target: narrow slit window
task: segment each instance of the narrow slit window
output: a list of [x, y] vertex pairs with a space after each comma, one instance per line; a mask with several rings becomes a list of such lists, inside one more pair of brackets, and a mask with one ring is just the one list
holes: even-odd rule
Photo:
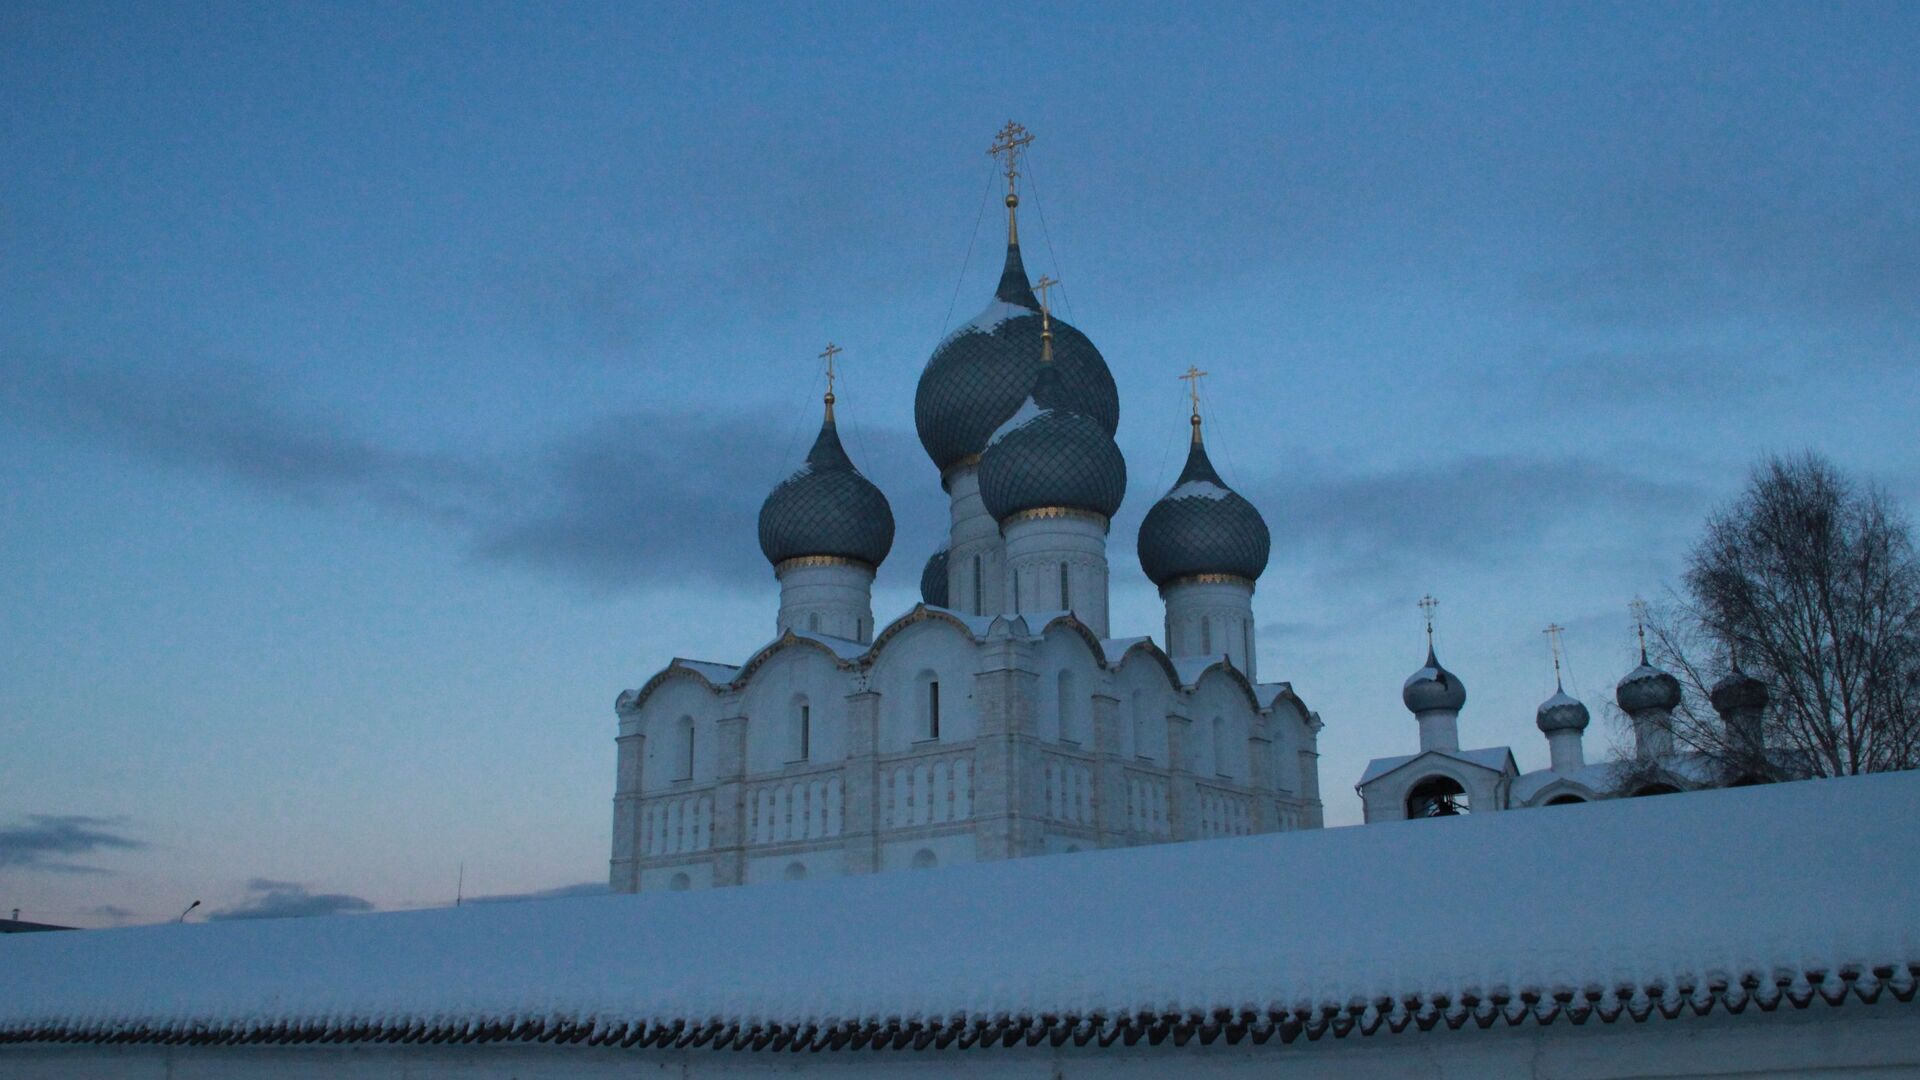
[[975, 554], [972, 559], [972, 613], [977, 614], [983, 614], [983, 591], [982, 556]]
[[928, 739], [936, 739], [940, 738], [940, 688], [938, 680], [928, 682]]
[[690, 717], [681, 722], [681, 742], [680, 779], [691, 779], [694, 771], [695, 743], [695, 727]]
[[798, 726], [798, 760], [808, 760], [810, 756], [810, 705], [802, 704], [799, 709]]
[[1242, 666], [1244, 670], [1251, 671], [1253, 663], [1253, 651], [1251, 641], [1251, 622], [1242, 622], [1243, 648], [1243, 662]]
[[1200, 652], [1205, 655], [1211, 655], [1212, 651], [1211, 619], [1203, 617], [1201, 621], [1201, 647]]
[[1059, 567], [1060, 595], [1060, 606], [1062, 610], [1071, 610], [1069, 567], [1066, 562], [1060, 562]]

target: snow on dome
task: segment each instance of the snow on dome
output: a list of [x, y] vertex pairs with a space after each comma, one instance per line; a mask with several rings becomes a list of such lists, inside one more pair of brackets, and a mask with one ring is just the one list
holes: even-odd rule
[[1652, 709], [1673, 710], [1682, 701], [1682, 689], [1678, 680], [1671, 674], [1647, 663], [1643, 662], [1621, 679], [1616, 688], [1616, 700], [1621, 710], [1630, 715]]
[[806, 556], [834, 556], [855, 559], [877, 568], [890, 552], [896, 526], [885, 495], [853, 466], [838, 438], [836, 424], [829, 413], [803, 466], [774, 488], [762, 505], [758, 523], [759, 542], [766, 559], [777, 566], [787, 559]]
[[[1600, 802], [1553, 812], [1470, 815], [737, 888], [528, 901], [410, 912], [18, 935], [0, 941], [0, 1071], [21, 1042], [298, 1039], [515, 1042], [573, 1032], [588, 1040], [735, 1049], [778, 1034], [818, 1048], [866, 1045], [881, 1030], [954, 1032], [961, 1047], [984, 1044], [977, 1022], [1013, 1033], [1117, 1033], [1167, 1017], [1249, 1011], [1269, 1035], [1274, 1017], [1346, 1016], [1351, 1003], [1387, 1003], [1332, 1034], [1418, 1032], [1407, 1013], [1461, 1008], [1487, 1020], [1626, 1019], [1629, 1009], [1712, 1001], [1736, 1011], [1755, 999], [1768, 1011], [1798, 986], [1838, 1003], [1912, 991], [1920, 960], [1920, 847], [1910, 836], [1911, 807], [1920, 804], [1920, 771]], [[1676, 902], [1710, 896], [1712, 919], [1676, 918]], [[1406, 903], [1446, 881], [1447, 904]], [[1447, 1039], [1490, 1038], [1469, 1022]]]
[[1557, 690], [1555, 694], [1540, 705], [1536, 714], [1536, 725], [1543, 732], [1549, 733], [1562, 730], [1583, 731], [1588, 726], [1590, 718], [1589, 711], [1585, 705], [1562, 690]]
[[1438, 710], [1459, 712], [1466, 702], [1466, 692], [1463, 681], [1440, 664], [1430, 643], [1428, 656], [1424, 665], [1406, 679], [1403, 685], [1403, 705], [1414, 714]]
[[[944, 338], [934, 350], [915, 388], [915, 429], [929, 457], [943, 470], [983, 452], [991, 435], [1028, 395], [1039, 363], [1041, 339], [1040, 305], [1029, 284], [1017, 245], [1010, 245], [995, 299], [979, 315]], [[1112, 376], [1100, 352], [1082, 332], [1055, 316], [1051, 319], [1054, 361], [1061, 374], [1063, 398], [1074, 410], [1092, 418], [1111, 437], [1117, 429], [1120, 403]]]
[[1172, 488], [1150, 508], [1138, 532], [1137, 552], [1143, 570], [1149, 579], [1162, 588], [1181, 579], [1203, 574], [1224, 574], [1255, 581], [1265, 570], [1271, 550], [1271, 536], [1263, 518], [1251, 503], [1223, 483], [1209, 460], [1196, 426], [1187, 463]]
[[[1095, 513], [1110, 519], [1125, 498], [1126, 464], [1111, 436], [1096, 420], [1074, 410], [1064, 387], [1059, 363], [1040, 364], [1025, 405], [997, 432], [979, 461], [980, 496], [987, 512], [1000, 522], [1024, 510], [1058, 507]], [[1031, 415], [1022, 416], [1031, 405]]]

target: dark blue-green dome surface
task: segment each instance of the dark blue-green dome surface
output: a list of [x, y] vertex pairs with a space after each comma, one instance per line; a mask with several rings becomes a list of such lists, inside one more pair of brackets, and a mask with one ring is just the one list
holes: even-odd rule
[[1222, 481], [1211, 464], [1196, 429], [1186, 466], [1173, 487], [1150, 509], [1139, 529], [1137, 551], [1144, 573], [1159, 587], [1196, 574], [1229, 574], [1257, 580], [1268, 563], [1271, 542], [1269, 530], [1256, 508]]
[[993, 435], [981, 457], [979, 472], [980, 494], [987, 511], [998, 521], [1025, 510], [1053, 507], [1083, 510], [1111, 518], [1124, 498], [1126, 483], [1125, 461], [1108, 431], [1096, 420], [1070, 408], [1057, 364], [1042, 364], [1029, 397]]
[[[1041, 308], [1029, 284], [1017, 245], [1010, 244], [995, 299], [981, 314], [945, 338], [935, 349], [916, 385], [915, 420], [921, 443], [932, 460], [942, 470], [983, 451], [993, 432], [1019, 408], [1033, 386], [1041, 350]], [[1102, 356], [1086, 336], [1056, 316], [1051, 319], [1054, 364], [1059, 368], [1064, 397], [1076, 411], [1095, 420], [1110, 438], [1118, 428], [1119, 402], [1113, 378]]]
[[802, 467], [775, 487], [761, 507], [758, 524], [759, 542], [766, 559], [775, 564], [801, 556], [835, 556], [858, 560], [877, 568], [889, 553], [896, 527], [885, 494], [856, 470], [839, 441], [835, 423], [829, 415]]
[[943, 546], [928, 559], [921, 576], [920, 587], [923, 602], [930, 606], [945, 608], [949, 606], [948, 549]]

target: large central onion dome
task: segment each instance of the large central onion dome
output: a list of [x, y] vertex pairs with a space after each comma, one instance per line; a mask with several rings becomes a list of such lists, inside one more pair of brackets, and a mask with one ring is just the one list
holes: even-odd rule
[[1425, 665], [1408, 677], [1403, 686], [1403, 703], [1410, 712], [1417, 714], [1434, 711], [1460, 712], [1466, 701], [1466, 692], [1463, 682], [1439, 663], [1430, 642]]
[[1001, 522], [1024, 511], [1052, 508], [1086, 511], [1111, 519], [1124, 498], [1126, 479], [1125, 461], [1107, 429], [1098, 421], [1073, 409], [1057, 363], [1042, 362], [1030, 396], [991, 437], [979, 463], [980, 494], [988, 513]]
[[1211, 464], [1201, 437], [1200, 417], [1192, 417], [1193, 433], [1187, 464], [1172, 488], [1150, 509], [1138, 532], [1138, 557], [1146, 576], [1162, 589], [1176, 580], [1202, 574], [1225, 574], [1253, 581], [1265, 570], [1270, 552], [1270, 532], [1256, 508], [1222, 481]]
[[880, 490], [855, 469], [840, 443], [832, 411], [833, 397], [829, 392], [825, 421], [804, 465], [774, 488], [761, 507], [758, 524], [759, 542], [765, 557], [776, 566], [790, 559], [809, 556], [846, 558], [877, 568], [889, 554], [896, 526], [887, 500]]
[[[1040, 306], [1027, 279], [1017, 242], [1010, 237], [1005, 266], [994, 300], [979, 315], [947, 336], [935, 349], [920, 378], [915, 396], [915, 421], [920, 440], [931, 459], [943, 472], [982, 453], [994, 431], [1018, 409], [1033, 386], [1041, 350], [1042, 320]], [[1094, 420], [1109, 438], [1118, 428], [1119, 404], [1116, 386], [1102, 356], [1085, 334], [1054, 317], [1051, 321], [1054, 362], [1059, 369], [1060, 396], [1074, 411]]]

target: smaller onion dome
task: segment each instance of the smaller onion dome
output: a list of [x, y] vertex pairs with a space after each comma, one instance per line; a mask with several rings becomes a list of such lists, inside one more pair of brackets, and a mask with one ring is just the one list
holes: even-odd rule
[[1415, 714], [1439, 710], [1459, 712], [1466, 702], [1466, 691], [1463, 682], [1439, 663], [1430, 643], [1425, 665], [1408, 677], [1403, 686], [1403, 703], [1408, 710]]
[[1544, 734], [1559, 731], [1583, 732], [1590, 722], [1589, 710], [1583, 703], [1565, 693], [1563, 689], [1557, 689], [1554, 695], [1541, 704], [1536, 713], [1536, 725]]
[[832, 412], [833, 395], [828, 392], [823, 426], [802, 467], [777, 485], [764, 502], [758, 520], [759, 543], [766, 558], [776, 566], [789, 559], [807, 556], [843, 557], [877, 568], [889, 553], [896, 526], [885, 495], [856, 469], [841, 446]]
[[1623, 712], [1632, 715], [1652, 710], [1672, 711], [1682, 701], [1682, 686], [1673, 675], [1649, 664], [1643, 653], [1640, 664], [1621, 679], [1616, 688], [1616, 701]]
[[943, 608], [948, 607], [949, 587], [948, 569], [949, 551], [944, 545], [931, 555], [924, 566], [920, 580], [920, 589], [923, 602], [930, 606]]
[[1764, 709], [1769, 702], [1769, 693], [1765, 683], [1743, 671], [1736, 665], [1731, 672], [1712, 687], [1709, 695], [1712, 706], [1717, 713], [1725, 714], [1745, 709]]
[[1108, 431], [1096, 420], [1074, 410], [1063, 389], [1056, 363], [1042, 362], [1028, 399], [993, 435], [981, 457], [978, 476], [983, 503], [994, 519], [1002, 521], [1022, 511], [1053, 507], [1086, 511], [1111, 519], [1124, 498], [1126, 483], [1125, 461]]
[[1271, 542], [1268, 527], [1255, 507], [1221, 480], [1208, 458], [1201, 434], [1200, 418], [1197, 413], [1192, 417], [1192, 437], [1187, 464], [1172, 488], [1150, 508], [1139, 530], [1137, 550], [1143, 571], [1158, 587], [1197, 574], [1227, 574], [1254, 581], [1267, 566]]

